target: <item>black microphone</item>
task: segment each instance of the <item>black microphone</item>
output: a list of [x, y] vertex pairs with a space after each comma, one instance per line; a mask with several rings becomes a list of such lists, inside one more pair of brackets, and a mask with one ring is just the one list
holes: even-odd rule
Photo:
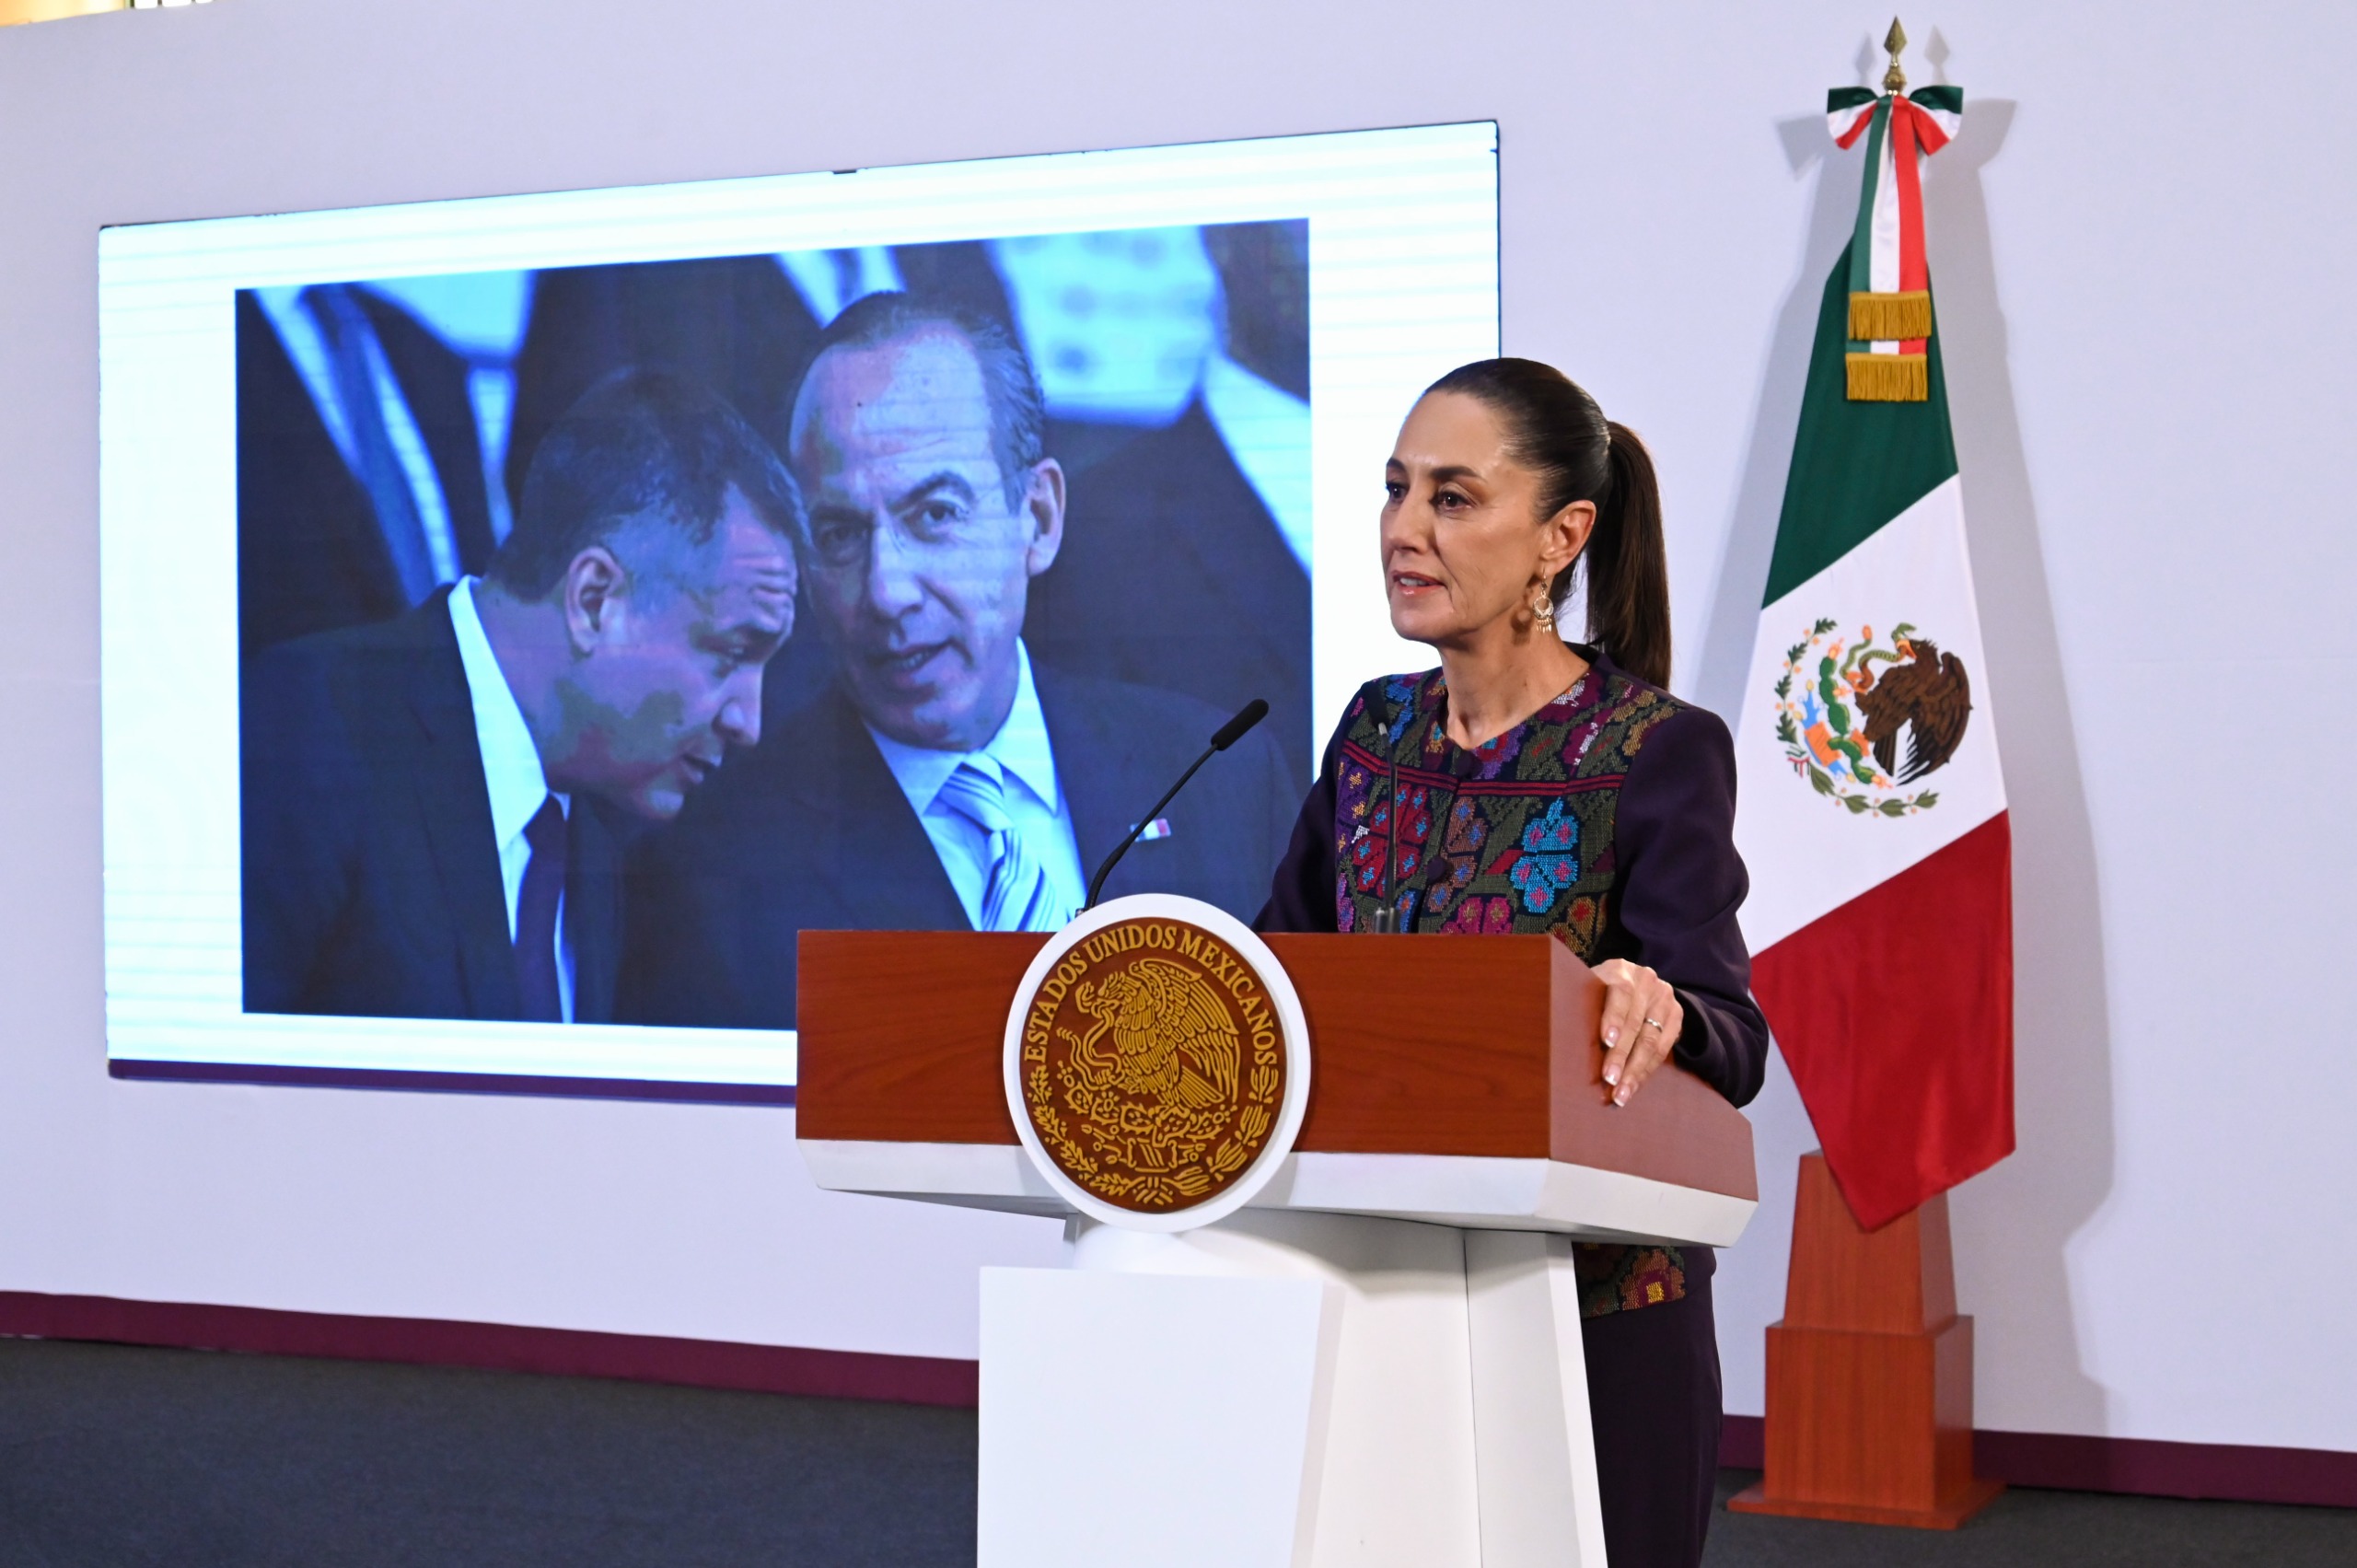
[[1267, 715], [1270, 706], [1265, 699], [1255, 698], [1213, 734], [1207, 748], [1136, 824], [1098, 866], [1088, 887], [1084, 911], [1095, 905], [1107, 877], [1146, 827], [1155, 820], [1168, 803], [1212, 756], [1231, 747]]

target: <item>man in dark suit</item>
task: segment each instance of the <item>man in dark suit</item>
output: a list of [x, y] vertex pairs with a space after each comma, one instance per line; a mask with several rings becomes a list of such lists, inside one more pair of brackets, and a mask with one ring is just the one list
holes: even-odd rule
[[[1063, 470], [1043, 449], [1037, 379], [1011, 335], [984, 316], [896, 293], [862, 298], [828, 327], [792, 408], [788, 458], [811, 507], [805, 584], [811, 612], [839, 653], [840, 674], [667, 832], [650, 840], [633, 885], [623, 1016], [653, 1021], [775, 1028], [794, 1026], [795, 936], [802, 928], [916, 927], [1046, 931], [1062, 924], [1084, 900], [1087, 870], [1205, 744], [1225, 713], [1172, 691], [1034, 667], [1023, 637], [1031, 583], [1054, 564], [1064, 537]], [[1283, 758], [1264, 731], [1243, 740], [1149, 829], [1106, 890], [1190, 893], [1248, 918], [1285, 843], [1297, 801]]]
[[1058, 571], [1039, 583], [1028, 636], [1043, 659], [1085, 666], [1121, 679], [1150, 679], [1219, 703], [1238, 691], [1270, 700], [1269, 733], [1277, 739], [1301, 792], [1307, 789], [1313, 730], [1310, 688], [1311, 593], [1308, 575], [1232, 456], [1202, 400], [1169, 426], [1139, 436], [1072, 481], [1073, 540]]
[[[296, 636], [387, 619], [420, 604], [449, 573], [481, 573], [495, 548], [482, 439], [470, 391], [470, 363], [402, 307], [364, 285], [329, 284], [296, 290], [241, 290], [236, 303], [239, 632], [246, 655]], [[404, 461], [401, 443], [413, 435], [417, 447]]]
[[774, 452], [719, 398], [677, 377], [636, 371], [598, 386], [548, 434], [528, 476], [516, 526], [482, 578], [467, 576], [398, 620], [281, 644], [250, 664], [241, 688], [244, 1006], [250, 1012], [587, 1022], [612, 1017], [621, 917], [616, 821], [668, 819], [733, 748], [758, 740], [764, 665], [791, 630], [801, 502]]
[[[1201, 242], [1218, 277], [1207, 348], [1192, 398], [1177, 419], [1106, 447], [1106, 427], [1051, 423], [1051, 447], [1071, 459], [1071, 540], [1054, 573], [1038, 583], [1027, 638], [1042, 659], [1170, 687], [1231, 707], [1248, 691], [1271, 701], [1268, 725], [1306, 793], [1325, 720], [1312, 713], [1310, 687], [1311, 603], [1307, 469], [1309, 373], [1307, 224], [1305, 219], [1204, 226]], [[1246, 455], [1293, 446], [1302, 482], [1296, 489]]]

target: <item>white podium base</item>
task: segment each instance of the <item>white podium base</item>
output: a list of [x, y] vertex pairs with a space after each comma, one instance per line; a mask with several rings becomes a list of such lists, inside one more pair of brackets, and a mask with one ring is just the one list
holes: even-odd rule
[[1069, 1270], [983, 1270], [979, 1568], [1602, 1568], [1604, 1554], [1569, 1237], [1343, 1215], [1248, 1210], [1202, 1230], [1156, 1237], [1072, 1220]]

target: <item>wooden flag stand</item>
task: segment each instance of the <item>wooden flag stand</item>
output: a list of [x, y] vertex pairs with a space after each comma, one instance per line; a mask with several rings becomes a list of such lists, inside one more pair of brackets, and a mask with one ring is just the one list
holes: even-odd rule
[[1950, 1229], [1944, 1193], [1873, 1233], [1861, 1229], [1842, 1198], [1820, 1152], [1801, 1157], [1785, 1318], [1768, 1328], [1764, 1479], [1728, 1502], [1735, 1511], [1953, 1530], [1990, 1502], [2003, 1484], [1973, 1475], [1972, 1318], [1956, 1315]]

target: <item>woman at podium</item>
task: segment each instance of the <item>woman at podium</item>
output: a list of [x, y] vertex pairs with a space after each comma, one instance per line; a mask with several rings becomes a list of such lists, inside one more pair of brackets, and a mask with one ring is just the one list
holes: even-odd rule
[[[1409, 413], [1387, 466], [1379, 539], [1390, 620], [1397, 633], [1437, 650], [1438, 669], [1372, 680], [1355, 694], [1330, 741], [1258, 924], [1265, 931], [1458, 935], [1551, 934], [1603, 980], [1604, 1080], [1615, 1103], [1625, 1104], [1664, 1062], [1676, 1060], [1741, 1106], [1759, 1088], [1769, 1035], [1749, 992], [1749, 962], [1736, 917], [1748, 881], [1733, 842], [1736, 771], [1730, 734], [1715, 715], [1669, 696], [1670, 620], [1658, 489], [1651, 459], [1636, 437], [1558, 370], [1528, 359], [1499, 358], [1463, 366], [1432, 385]], [[1585, 1245], [1575, 1253], [1607, 1551], [1615, 1568], [1699, 1564], [1713, 1501], [1722, 1409], [1707, 1249]], [[1577, 585], [1585, 606], [1585, 639], [1568, 642], [1558, 622]], [[1446, 1008], [1448, 997], [1400, 998], [1402, 1007]]]

